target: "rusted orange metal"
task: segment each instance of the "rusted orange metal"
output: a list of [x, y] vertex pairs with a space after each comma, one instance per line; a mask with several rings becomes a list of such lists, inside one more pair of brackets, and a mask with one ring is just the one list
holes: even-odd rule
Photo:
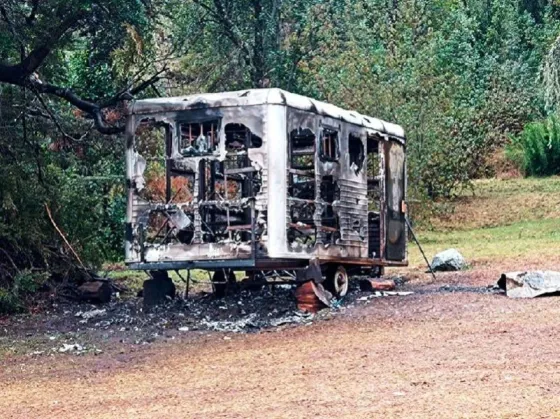
[[297, 308], [302, 311], [305, 311], [311, 313], [315, 313], [328, 306], [317, 296], [317, 287], [312, 281], [308, 281], [298, 286], [295, 292], [296, 302], [297, 300]]

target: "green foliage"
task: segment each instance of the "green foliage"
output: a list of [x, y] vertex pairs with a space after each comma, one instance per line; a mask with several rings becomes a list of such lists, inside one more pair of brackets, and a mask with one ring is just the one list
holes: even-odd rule
[[[226, 90], [261, 86], [261, 79], [254, 74], [263, 74], [271, 87], [280, 87], [404, 125], [408, 135], [409, 183], [416, 197], [433, 199], [451, 197], [468, 185], [471, 179], [494, 174], [488, 158], [506, 143], [508, 137], [521, 131], [526, 123], [545, 116], [543, 91], [538, 78], [543, 59], [552, 41], [559, 34], [558, 6], [547, 1], [531, 2], [516, 0], [471, 0], [460, 2], [453, 0], [419, 1], [415, 0], [342, 2], [335, 0], [314, 0], [278, 2], [261, 1], [267, 11], [258, 19], [252, 6], [259, 1], [229, 2], [224, 12], [228, 25], [218, 17], [214, 2], [199, 0], [179, 8], [181, 17], [173, 22], [173, 33], [191, 43], [190, 53], [179, 62], [180, 71], [190, 76], [189, 83], [173, 93]], [[266, 58], [255, 61], [259, 54]]]
[[512, 138], [512, 142], [507, 146], [506, 151], [507, 157], [521, 168], [526, 175], [531, 176], [547, 176], [560, 174], [560, 121], [555, 117], [551, 117], [546, 120], [527, 124], [523, 130], [519, 135]]
[[43, 273], [34, 273], [30, 270], [25, 270], [23, 271], [19, 271], [14, 277], [9, 287], [0, 288], [0, 314], [14, 312], [23, 310], [25, 308], [22, 304], [22, 301], [37, 291], [46, 279], [46, 275]]
[[[364, 1], [346, 9], [335, 25], [322, 25], [315, 36], [321, 40], [322, 49], [308, 58], [305, 67], [309, 75], [301, 87], [305, 93], [403, 125], [408, 133], [408, 146], [410, 185], [417, 197], [452, 197], [473, 178], [493, 174], [486, 159], [497, 148], [502, 146], [510, 133], [518, 133], [525, 123], [543, 114], [542, 91], [537, 81], [540, 64], [550, 39], [550, 33], [559, 30], [556, 21], [538, 24], [527, 14], [520, 11], [515, 0], [461, 3], [452, 1], [421, 2], [402, 0], [397, 9], [385, 2]], [[326, 6], [314, 10], [317, 20], [332, 21], [330, 9]]]
[[[0, 311], [16, 311], [34, 290], [27, 274], [32, 271], [34, 280], [41, 278], [51, 283], [76, 280], [80, 275], [76, 268], [80, 265], [56, 229], [60, 230], [87, 267], [94, 269], [106, 261], [122, 260], [125, 210], [123, 140], [101, 136], [91, 129], [91, 122], [64, 102], [47, 96], [39, 99], [32, 90], [6, 85], [0, 85]], [[85, 0], [68, 1], [50, 0], [38, 3], [36, 14], [31, 13], [33, 1], [9, 1], [0, 4], [0, 62], [9, 64], [18, 63], [22, 49], [28, 51], [43, 42], [61, 21], [76, 14], [83, 16], [80, 25], [68, 30], [38, 72], [39, 79], [73, 88], [80, 95], [88, 99], [107, 98], [131, 82], [140, 65], [150, 69], [151, 63], [141, 63], [137, 56], [151, 54], [154, 48], [152, 35], [157, 22], [153, 15], [157, 8], [149, 2], [119, 2], [112, 0], [91, 1]], [[54, 223], [48, 217], [46, 207], [51, 211]], [[119, 118], [119, 108], [114, 117]]]

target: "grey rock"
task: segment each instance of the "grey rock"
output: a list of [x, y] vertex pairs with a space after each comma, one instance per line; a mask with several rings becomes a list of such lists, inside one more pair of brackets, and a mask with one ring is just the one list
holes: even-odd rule
[[433, 271], [457, 271], [465, 269], [467, 267], [467, 263], [461, 253], [455, 249], [449, 249], [444, 251], [437, 254], [433, 259], [431, 264]]

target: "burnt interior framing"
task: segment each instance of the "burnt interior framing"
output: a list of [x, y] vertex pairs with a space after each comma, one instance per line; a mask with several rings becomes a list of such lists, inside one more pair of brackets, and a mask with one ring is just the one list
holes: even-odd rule
[[[268, 132], [265, 105], [260, 113], [254, 108], [204, 108], [135, 117], [136, 141], [142, 136], [136, 130], [144, 128], [141, 119], [148, 121], [157, 132], [147, 144], [135, 144], [128, 152], [134, 167], [130, 176], [129, 200], [132, 204], [131, 224], [127, 236], [140, 266], [170, 266], [247, 268], [305, 265], [312, 257], [330, 263], [367, 265], [406, 264], [406, 228], [404, 224], [406, 176], [404, 158], [404, 140], [373, 129], [309, 110], [285, 106], [285, 132], [278, 131], [278, 123]], [[285, 224], [283, 230], [285, 249], [279, 256], [269, 257], [269, 223], [279, 223], [278, 210], [274, 210], [274, 218], [269, 220], [270, 206], [277, 203], [284, 204]], [[286, 148], [283, 185], [276, 176], [272, 185], [269, 160], [277, 158], [280, 149], [269, 146], [270, 140]]]
[[243, 257], [254, 257], [257, 249], [254, 245], [264, 230], [263, 224], [266, 220], [266, 210], [260, 217], [261, 222], [257, 225], [256, 218], [255, 202], [262, 185], [261, 171], [252, 164], [248, 150], [262, 147], [263, 139], [241, 122], [228, 121], [225, 125], [219, 112], [209, 115], [205, 112], [184, 112], [173, 120], [152, 118], [145, 118], [138, 123], [133, 150], [140, 165], [134, 172], [138, 182], [131, 186], [133, 217], [136, 227], [132, 232], [136, 239], [136, 248], [142, 262], [146, 262], [146, 252], [172, 246], [193, 246], [213, 243], [225, 245], [232, 243], [247, 243]]

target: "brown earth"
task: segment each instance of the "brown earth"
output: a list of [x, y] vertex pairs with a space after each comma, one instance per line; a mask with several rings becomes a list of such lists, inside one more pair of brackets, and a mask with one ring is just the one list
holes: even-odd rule
[[[417, 292], [410, 296], [378, 298], [350, 307], [333, 319], [306, 326], [273, 329], [255, 334], [187, 333], [175, 340], [142, 346], [117, 345], [99, 355], [4, 356], [0, 361], [0, 418], [66, 417], [105, 418], [121, 417], [210, 418], [275, 418], [346, 417], [350, 418], [395, 417], [535, 418], [560, 417], [560, 347], [558, 343], [560, 304], [558, 297], [529, 300], [512, 300], [500, 294], [485, 292], [483, 287], [494, 282], [500, 272], [518, 267], [514, 262], [474, 269], [463, 273], [439, 274], [435, 283], [422, 273], [406, 287]], [[542, 264], [544, 268], [560, 270], [560, 259]]]

